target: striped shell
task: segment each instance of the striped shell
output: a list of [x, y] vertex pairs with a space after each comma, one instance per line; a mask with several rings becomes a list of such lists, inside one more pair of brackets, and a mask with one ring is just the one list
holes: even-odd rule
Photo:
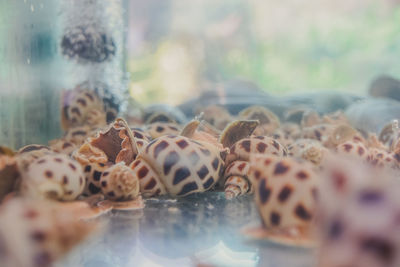
[[251, 161], [249, 176], [255, 187], [255, 196], [256, 204], [261, 215], [265, 228], [289, 228], [291, 227], [308, 228], [314, 216], [314, 212], [315, 200], [317, 192], [317, 178], [312, 165], [306, 162], [298, 161], [292, 158], [282, 158], [274, 156], [262, 155], [255, 155]]
[[21, 193], [26, 196], [38, 198], [48, 198], [58, 200], [74, 200], [81, 194], [85, 186], [85, 181], [82, 169], [79, 163], [71, 159], [67, 156], [63, 154], [54, 154], [50, 155], [46, 155], [39, 158], [30, 164], [23, 176], [21, 187]]
[[144, 196], [153, 196], [168, 193], [173, 196], [183, 196], [198, 192], [202, 192], [210, 189], [218, 180], [223, 167], [223, 160], [220, 155], [219, 151], [212, 146], [205, 143], [200, 143], [191, 139], [181, 136], [173, 136], [169, 135], [158, 138], [149, 143], [130, 166], [136, 173], [140, 181], [140, 185], [141, 191]]

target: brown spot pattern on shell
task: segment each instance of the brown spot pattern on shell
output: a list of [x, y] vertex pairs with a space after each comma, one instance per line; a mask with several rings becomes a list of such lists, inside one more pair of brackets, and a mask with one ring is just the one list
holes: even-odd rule
[[21, 192], [23, 195], [35, 198], [40, 198], [60, 200], [74, 200], [82, 193], [85, 183], [84, 175], [81, 167], [79, 163], [71, 159], [67, 156], [63, 154], [50, 154], [39, 158], [30, 164], [27, 169], [22, 175]]
[[[149, 143], [139, 156], [130, 166], [139, 176], [141, 191], [144, 195], [158, 195], [167, 192], [174, 196], [183, 196], [197, 192], [202, 192], [210, 189], [219, 179], [223, 164], [219, 150], [212, 145], [207, 143], [201, 143], [185, 137], [168, 135], [156, 139]], [[204, 177], [199, 174], [204, 167], [209, 172]], [[188, 145], [182, 146], [184, 140]]]
[[177, 123], [167, 122], [155, 122], [146, 126], [146, 132], [154, 139], [167, 135], [179, 135], [181, 128]]
[[282, 229], [291, 227], [306, 228], [310, 227], [314, 215], [315, 199], [313, 190], [317, 185], [316, 174], [312, 165], [306, 162], [298, 161], [292, 158], [284, 158], [268, 155], [259, 155], [253, 156], [250, 162], [250, 168], [249, 177], [252, 181], [255, 187], [255, 198], [257, 207], [261, 215], [263, 221], [263, 225], [268, 228], [278, 228]]

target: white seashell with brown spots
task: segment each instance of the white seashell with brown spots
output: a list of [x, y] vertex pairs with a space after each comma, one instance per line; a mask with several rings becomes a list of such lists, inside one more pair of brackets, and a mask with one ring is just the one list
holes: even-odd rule
[[314, 215], [315, 203], [317, 195], [317, 177], [312, 164], [291, 158], [284, 158], [268, 155], [259, 155], [253, 155], [250, 161], [250, 169], [249, 176], [255, 187], [255, 199], [257, 207], [262, 218], [263, 225], [268, 236], [278, 242], [286, 242], [296, 244], [309, 243], [311, 236], [310, 229], [312, 226]]
[[287, 153], [286, 148], [274, 139], [270, 137], [262, 136], [251, 136], [251, 137], [242, 139], [237, 142], [230, 148], [230, 152], [226, 158], [226, 168], [224, 176], [225, 181], [224, 188], [226, 197], [229, 199], [248, 193], [252, 193], [252, 185], [247, 176], [249, 171], [248, 162], [252, 155], [259, 154], [274, 155], [284, 157]]
[[23, 177], [21, 185], [21, 193], [26, 196], [37, 198], [41, 198], [59, 200], [74, 200], [82, 193], [85, 186], [85, 181], [83, 171], [79, 163], [71, 159], [67, 156], [63, 154], [54, 154], [50, 155], [46, 155], [39, 158], [30, 164], [26, 171], [22, 175]]
[[140, 190], [143, 195], [147, 197], [160, 195], [168, 193], [173, 196], [185, 196], [193, 193], [206, 191], [212, 188], [219, 178], [223, 167], [223, 160], [218, 149], [207, 143], [203, 143], [181, 136], [176, 136], [168, 135], [156, 139], [149, 143], [130, 166], [136, 174], [140, 182]]

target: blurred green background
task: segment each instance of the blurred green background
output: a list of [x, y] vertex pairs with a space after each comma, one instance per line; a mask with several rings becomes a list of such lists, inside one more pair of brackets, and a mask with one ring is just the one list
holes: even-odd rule
[[176, 104], [188, 98], [196, 96], [203, 90], [216, 87], [219, 83], [238, 78], [252, 81], [259, 85], [262, 89], [275, 94], [283, 94], [327, 90], [339, 90], [361, 94], [365, 93], [371, 80], [382, 74], [389, 74], [400, 78], [400, 0], [280, 0], [222, 0], [218, 1], [208, 0], [150, 0], [146, 1], [132, 0], [130, 3], [128, 45], [129, 54], [128, 69], [131, 75], [130, 94], [141, 103], [160, 102]]

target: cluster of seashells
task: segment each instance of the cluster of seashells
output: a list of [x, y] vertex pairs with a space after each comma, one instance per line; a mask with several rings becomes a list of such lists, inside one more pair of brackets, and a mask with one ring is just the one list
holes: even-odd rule
[[[228, 200], [252, 193], [262, 221], [262, 228], [248, 230], [246, 234], [258, 238], [266, 238], [284, 244], [303, 246], [319, 244], [320, 266], [396, 266], [400, 263], [396, 251], [400, 245], [396, 237], [399, 209], [396, 201], [400, 190], [396, 180], [400, 167], [400, 131], [397, 120], [392, 122], [378, 135], [362, 132], [352, 127], [341, 111], [322, 116], [313, 110], [299, 107], [286, 111], [282, 119], [264, 107], [252, 106], [234, 116], [221, 106], [206, 106], [195, 119], [185, 124], [179, 123], [170, 113], [156, 112], [145, 118], [137, 117], [126, 120], [117, 117], [117, 112], [109, 108], [96, 92], [79, 88], [65, 93], [62, 100], [62, 124], [66, 134], [62, 138], [50, 141], [49, 146], [29, 145], [15, 152], [5, 147], [0, 148], [0, 258], [10, 266], [47, 266], [93, 230], [93, 225], [88, 227], [87, 219], [98, 216], [113, 209], [127, 210], [144, 208], [143, 198], [154, 197], [167, 194], [176, 198], [211, 190], [224, 192]], [[18, 258], [11, 237], [17, 227], [28, 252], [25, 258]], [[28, 236], [41, 244], [33, 248]], [[72, 221], [60, 219], [68, 213]], [[61, 231], [67, 224], [71, 225], [68, 231]], [[20, 224], [12, 225], [18, 219]], [[19, 210], [13, 215], [11, 210]], [[49, 241], [56, 246], [48, 246]], [[368, 265], [372, 260], [375, 265]]]

